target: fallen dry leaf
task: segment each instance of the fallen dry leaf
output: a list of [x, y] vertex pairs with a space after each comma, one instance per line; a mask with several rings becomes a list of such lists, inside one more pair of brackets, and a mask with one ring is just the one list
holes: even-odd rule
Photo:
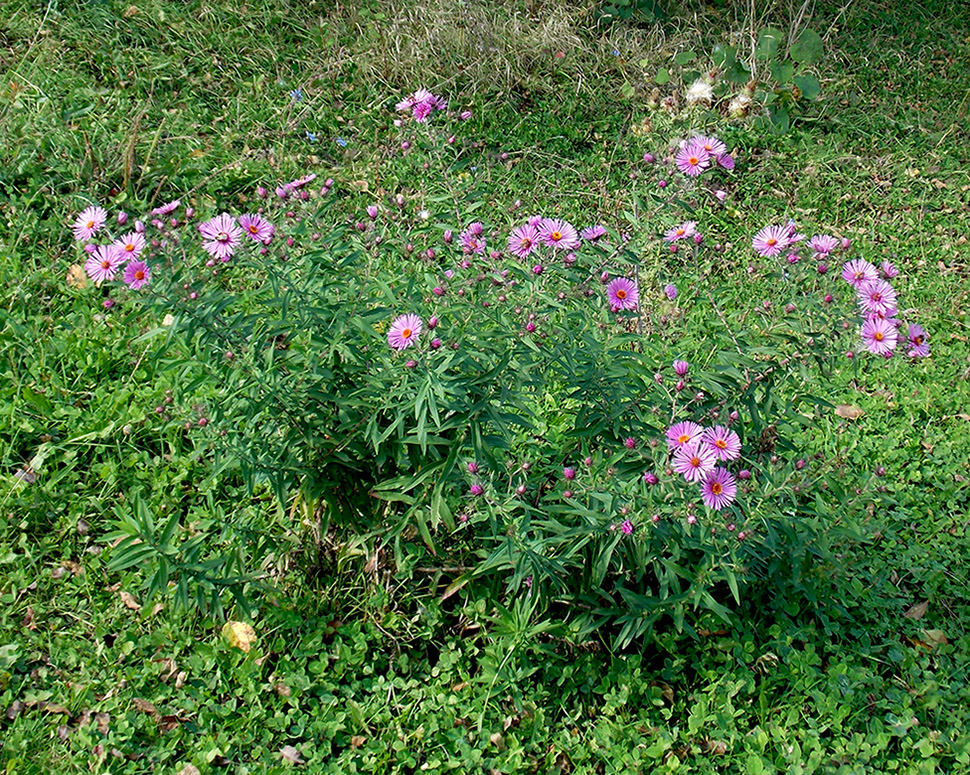
[[926, 614], [928, 607], [928, 601], [923, 601], [912, 606], [904, 613], [904, 617], [914, 620], [919, 620]]
[[70, 288], [84, 289], [88, 283], [88, 278], [82, 266], [78, 264], [69, 267], [66, 277], [66, 283]]
[[943, 631], [936, 629], [925, 629], [921, 631], [921, 636], [920, 640], [923, 645], [930, 649], [947, 644], [948, 640]]
[[245, 652], [249, 652], [252, 644], [255, 640], [255, 631], [249, 623], [234, 621], [227, 621], [222, 630], [222, 634], [227, 640], [230, 646], [238, 648]]
[[123, 18], [129, 18], [133, 17], [138, 14], [138, 9], [135, 5], [131, 5], [124, 10], [122, 14]]
[[364, 745], [366, 741], [366, 737], [359, 735], [354, 735], [351, 739], [351, 746], [354, 748], [358, 748]]
[[840, 404], [834, 409], [837, 416], [847, 419], [856, 420], [863, 416], [865, 412], [861, 408], [851, 405]]
[[158, 712], [156, 708], [153, 704], [146, 700], [138, 698], [133, 698], [133, 703], [138, 710], [153, 716], [158, 716]]
[[123, 603], [128, 609], [135, 610], [140, 610], [140, 605], [132, 595], [126, 591], [120, 590], [119, 595]]
[[107, 735], [109, 731], [110, 715], [104, 712], [99, 712], [95, 714], [95, 719], [98, 729], [101, 734]]
[[292, 763], [293, 764], [302, 764], [303, 762], [300, 752], [293, 746], [288, 745], [281, 748], [279, 753], [283, 759]]
[[178, 775], [200, 775], [200, 770], [191, 764], [187, 764], [183, 769], [179, 771]]

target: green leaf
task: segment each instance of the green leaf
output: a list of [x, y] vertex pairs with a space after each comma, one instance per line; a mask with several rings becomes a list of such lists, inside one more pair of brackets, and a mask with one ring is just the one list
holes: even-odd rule
[[680, 52], [674, 56], [673, 60], [675, 64], [683, 66], [693, 61], [697, 57], [694, 51], [685, 51], [684, 52]]
[[670, 80], [670, 76], [669, 71], [665, 68], [660, 68], [657, 73], [654, 80], [658, 85], [662, 85], [667, 84]]
[[774, 59], [777, 56], [780, 44], [785, 35], [779, 30], [775, 28], [767, 28], [760, 33], [755, 49], [755, 58], [762, 60]]
[[810, 65], [818, 63], [823, 58], [823, 42], [821, 36], [813, 30], [809, 29], [805, 29], [799, 35], [797, 39], [790, 49], [789, 54], [792, 60], [804, 65]]
[[815, 100], [819, 95], [821, 91], [821, 86], [818, 80], [814, 75], [808, 74], [794, 76], [793, 80], [795, 84], [801, 92], [801, 97], [806, 100], [811, 101]]
[[712, 60], [715, 66], [719, 68], [727, 69], [734, 65], [737, 61], [737, 49], [733, 46], [726, 46], [716, 45], [712, 52]]
[[770, 69], [772, 77], [780, 84], [791, 84], [794, 73], [794, 65], [790, 62], [773, 62]]

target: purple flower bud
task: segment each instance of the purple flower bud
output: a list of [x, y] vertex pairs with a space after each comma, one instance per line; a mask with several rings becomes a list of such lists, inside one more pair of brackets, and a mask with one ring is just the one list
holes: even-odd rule
[[634, 449], [636, 446], [636, 439], [632, 437], [627, 437], [624, 441], [624, 446], [628, 449]]
[[677, 298], [678, 292], [676, 286], [672, 284], [665, 285], [664, 292], [669, 300], [673, 300]]
[[445, 291], [442, 287], [438, 286], [437, 286], [432, 289], [433, 294], [439, 297], [445, 295]]
[[740, 417], [739, 413], [735, 410], [730, 413], [729, 418], [730, 422], [737, 422], [740, 418]]
[[260, 199], [265, 199], [268, 195], [268, 191], [264, 186], [259, 186], [256, 191], [257, 195]]
[[647, 163], [653, 163], [655, 160], [655, 156], [651, 153], [647, 152], [643, 154], [643, 161]]
[[436, 257], [436, 253], [434, 249], [429, 247], [426, 251], [426, 255], [428, 259], [433, 259]]
[[696, 233], [693, 235], [693, 239], [695, 243], [695, 244], [700, 245], [703, 241], [703, 235], [700, 233]]
[[576, 476], [576, 472], [573, 468], [569, 467], [565, 467], [563, 470], [563, 477], [567, 480], [574, 480]]
[[534, 332], [536, 330], [536, 326], [534, 322], [530, 321], [525, 325], [525, 330], [530, 333]]
[[464, 110], [459, 115], [459, 119], [464, 121], [470, 119], [473, 113], [469, 110]]
[[567, 499], [572, 498], [573, 494], [572, 491], [567, 489], [563, 493], [563, 497]]
[[806, 465], [806, 461], [803, 459], [798, 459], [795, 464], [795, 466], [796, 470], [800, 470], [804, 469]]
[[187, 207], [185, 212], [185, 216], [187, 219], [193, 217], [195, 212], [193, 207]]
[[747, 469], [743, 469], [738, 473], [738, 477], [743, 480], [747, 480], [751, 479], [752, 475], [751, 471]]
[[484, 493], [484, 488], [478, 483], [474, 483], [470, 488], [470, 494], [477, 497]]
[[696, 515], [690, 513], [687, 517], [687, 523], [691, 525], [695, 524], [697, 520]]
[[417, 362], [414, 360], [408, 360], [405, 364], [406, 368], [410, 369], [414, 369], [417, 365]]
[[817, 267], [817, 272], [821, 275], [825, 275], [828, 271], [828, 266], [824, 263], [820, 263]]
[[451, 244], [453, 241], [453, 234], [452, 230], [446, 230], [443, 235], [444, 242], [447, 244]]
[[678, 392], [682, 391], [685, 387], [685, 383], [683, 380], [679, 380], [675, 385], [675, 390]]
[[533, 266], [532, 271], [534, 275], [541, 275], [544, 271], [542, 266], [540, 265], [537, 265]]
[[655, 485], [659, 482], [659, 478], [651, 471], [648, 471], [643, 474], [643, 481], [650, 485]]
[[841, 246], [843, 250], [844, 250], [848, 249], [851, 245], [851, 240], [847, 238], [842, 238], [841, 242]]
[[378, 207], [374, 204], [367, 206], [366, 211], [368, 215], [372, 220], [377, 218], [378, 212]]
[[117, 221], [118, 225], [125, 225], [127, 222], [129, 217], [127, 213], [122, 211], [117, 214]]
[[113, 307], [116, 303], [111, 298], [107, 298], [103, 300], [103, 305], [105, 309], [109, 309]]
[[666, 188], [667, 185], [667, 181], [663, 179], [660, 179], [657, 184], [660, 189]]
[[681, 360], [675, 360], [673, 363], [673, 368], [677, 375], [681, 376], [685, 376], [689, 370], [689, 366], [688, 362]]
[[441, 341], [439, 338], [435, 338], [430, 342], [430, 346], [432, 350], [438, 350], [441, 346]]
[[527, 490], [526, 485], [522, 484], [520, 484], [516, 489], [516, 493], [521, 496], [525, 494], [526, 490]]
[[473, 461], [469, 461], [466, 466], [469, 473], [474, 474], [478, 472], [479, 468], [477, 462]]
[[631, 535], [634, 530], [634, 526], [631, 520], [625, 520], [621, 525], [621, 530], [624, 535]]
[[409, 141], [404, 141], [401, 143], [401, 147], [402, 151], [406, 151], [410, 148], [410, 144], [411, 145]]
[[587, 456], [584, 460], [584, 464], [588, 467], [590, 467], [591, 466], [593, 462], [593, 458], [591, 456]]

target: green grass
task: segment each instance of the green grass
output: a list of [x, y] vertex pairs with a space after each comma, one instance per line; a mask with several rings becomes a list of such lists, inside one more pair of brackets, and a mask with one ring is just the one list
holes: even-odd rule
[[[155, 373], [138, 319], [100, 314], [98, 294], [64, 286], [72, 256], [67, 218], [89, 201], [126, 197], [133, 211], [182, 195], [203, 211], [251, 196], [255, 185], [312, 170], [341, 181], [341, 212], [350, 214], [369, 198], [349, 184], [364, 179], [384, 193], [425, 194], [419, 170], [374, 148], [392, 142], [387, 119], [395, 97], [424, 82], [474, 110], [462, 140], [483, 142], [477, 195], [500, 211], [521, 198], [524, 211], [558, 211], [585, 221], [620, 216], [651, 179], [631, 160], [667, 141], [668, 124], [644, 105], [654, 71], [677, 51], [745, 37], [742, 11], [699, 7], [655, 29], [591, 29], [589, 13], [552, 2], [442, 7], [424, 18], [363, 2], [337, 6], [259, 0], [249, 5], [149, 2], [121, 2], [7, 3], [0, 29], [0, 332], [0, 444], [6, 477], [0, 492], [0, 754], [8, 772], [179, 772], [190, 763], [203, 772], [283, 772], [294, 767], [279, 752], [294, 745], [310, 772], [961, 772], [970, 767], [968, 527], [970, 458], [967, 250], [970, 177], [965, 69], [970, 11], [960, 3], [859, 3], [820, 11], [810, 24], [826, 36], [822, 100], [783, 138], [746, 123], [723, 132], [741, 161], [730, 202], [760, 223], [710, 213], [713, 239], [741, 246], [755, 227], [789, 215], [851, 236], [864, 256], [899, 264], [901, 294], [932, 333], [933, 357], [922, 363], [848, 364], [815, 391], [866, 411], [856, 422], [820, 409], [794, 438], [807, 457], [848, 455], [847, 478], [887, 469], [860, 541], [842, 546], [837, 565], [820, 566], [810, 586], [752, 587], [732, 627], [713, 625], [694, 641], [663, 628], [652, 642], [613, 654], [607, 640], [582, 643], [533, 631], [520, 618], [476, 599], [439, 601], [448, 573], [401, 579], [385, 561], [365, 571], [373, 546], [339, 535], [314, 545], [311, 528], [229, 476], [214, 476], [210, 446], [198, 435], [158, 422], [154, 411], [173, 387]], [[218, 538], [221, 519], [280, 535], [279, 591], [259, 605], [252, 652], [229, 648], [217, 622], [144, 598], [140, 573], [108, 571], [110, 522], [141, 492]], [[728, 306], [761, 303], [738, 249], [711, 272]], [[649, 116], [657, 134], [638, 138], [629, 129]], [[38, 479], [28, 487], [13, 474], [32, 461]], [[190, 401], [170, 409], [177, 418], [192, 418]], [[903, 615], [925, 600], [920, 619]]]

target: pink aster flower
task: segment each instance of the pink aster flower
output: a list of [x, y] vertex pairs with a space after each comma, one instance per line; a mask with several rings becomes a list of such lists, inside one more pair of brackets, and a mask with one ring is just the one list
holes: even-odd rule
[[175, 210], [180, 206], [180, 200], [174, 200], [164, 204], [159, 207], [152, 210], [151, 214], [155, 216], [161, 217], [169, 214]]
[[687, 221], [669, 230], [665, 234], [664, 239], [669, 242], [673, 242], [692, 237], [697, 233], [696, 229], [697, 223], [693, 221]]
[[116, 240], [112, 244], [120, 250], [125, 255], [126, 259], [133, 260], [139, 258], [145, 246], [145, 238], [143, 234], [138, 232], [132, 232]]
[[929, 354], [928, 336], [923, 327], [917, 324], [910, 324], [908, 330], [908, 341], [910, 349], [907, 353], [909, 357], [927, 357]]
[[839, 242], [835, 237], [828, 235], [814, 235], [809, 241], [809, 246], [813, 251], [813, 259], [827, 258], [827, 256], [839, 247]]
[[104, 208], [97, 206], [90, 206], [81, 212], [74, 222], [72, 229], [75, 240], [80, 241], [86, 241], [91, 239], [102, 227], [107, 217], [107, 213]]
[[755, 235], [752, 241], [752, 248], [763, 257], [770, 257], [778, 255], [791, 245], [791, 235], [787, 226], [770, 225], [763, 228]]
[[580, 235], [583, 240], [594, 242], [607, 235], [607, 229], [602, 224], [597, 224], [585, 228], [581, 231]]
[[887, 280], [891, 280], [899, 275], [899, 271], [895, 265], [887, 260], [881, 263], [880, 268], [880, 272], [883, 279]]
[[105, 281], [113, 280], [118, 270], [127, 261], [127, 256], [113, 245], [102, 245], [96, 247], [95, 251], [91, 254], [85, 263], [85, 270], [93, 282], [99, 284]]
[[567, 250], [575, 250], [580, 244], [579, 236], [575, 228], [565, 220], [547, 218], [542, 220], [539, 226], [539, 237], [543, 244], [551, 248]]
[[267, 220], [258, 214], [245, 214], [239, 217], [239, 222], [245, 234], [255, 241], [265, 244], [270, 242], [275, 232], [274, 226]]
[[690, 142], [695, 144], [706, 150], [711, 157], [718, 157], [727, 153], [727, 147], [725, 143], [719, 139], [713, 136], [705, 136], [699, 135], [692, 138]]
[[403, 350], [415, 344], [422, 330], [423, 326], [421, 319], [416, 314], [408, 313], [398, 317], [392, 322], [387, 335], [389, 346], [397, 350]]
[[678, 449], [700, 439], [704, 430], [699, 424], [691, 421], [684, 421], [674, 425], [666, 431], [666, 436], [669, 448], [674, 449]]
[[484, 254], [486, 247], [486, 241], [483, 235], [483, 225], [479, 222], [474, 222], [467, 227], [460, 235], [460, 239], [463, 249], [466, 254]]
[[710, 508], [719, 511], [729, 505], [736, 499], [737, 489], [734, 477], [725, 468], [717, 467], [707, 473], [701, 485], [702, 501]]
[[896, 310], [897, 293], [887, 281], [880, 279], [874, 280], [866, 280], [857, 287], [858, 298], [861, 306], [866, 313], [876, 313], [880, 315], [885, 315], [891, 310]]
[[242, 232], [230, 215], [224, 213], [200, 224], [199, 229], [204, 239], [203, 248], [214, 258], [227, 262], [233, 254], [235, 248], [239, 243]]
[[701, 481], [716, 466], [717, 458], [711, 450], [704, 445], [695, 442], [679, 447], [674, 453], [672, 463], [672, 469], [683, 476], [689, 482]]
[[863, 259], [856, 259], [846, 262], [843, 267], [841, 276], [843, 280], [858, 289], [865, 281], [878, 279], [878, 271], [871, 263]]
[[615, 311], [622, 310], [635, 310], [638, 305], [639, 297], [638, 288], [634, 282], [626, 278], [616, 278], [607, 285], [607, 293], [611, 306]]
[[539, 234], [537, 228], [527, 223], [518, 227], [512, 231], [508, 239], [508, 251], [512, 254], [520, 258], [524, 258], [538, 248], [539, 238]]
[[892, 319], [882, 319], [873, 316], [864, 322], [861, 332], [863, 343], [872, 354], [889, 356], [896, 347], [898, 339], [897, 327]]
[[704, 147], [697, 143], [692, 141], [679, 151], [675, 158], [675, 162], [679, 170], [683, 173], [691, 177], [697, 177], [710, 167], [710, 155]]
[[150, 271], [146, 263], [140, 260], [133, 260], [128, 263], [123, 272], [123, 279], [127, 286], [133, 290], [138, 290], [148, 284], [150, 277]]
[[737, 459], [740, 455], [741, 449], [741, 442], [737, 433], [723, 426], [717, 426], [705, 429], [701, 441], [710, 448], [719, 461], [729, 461]]

